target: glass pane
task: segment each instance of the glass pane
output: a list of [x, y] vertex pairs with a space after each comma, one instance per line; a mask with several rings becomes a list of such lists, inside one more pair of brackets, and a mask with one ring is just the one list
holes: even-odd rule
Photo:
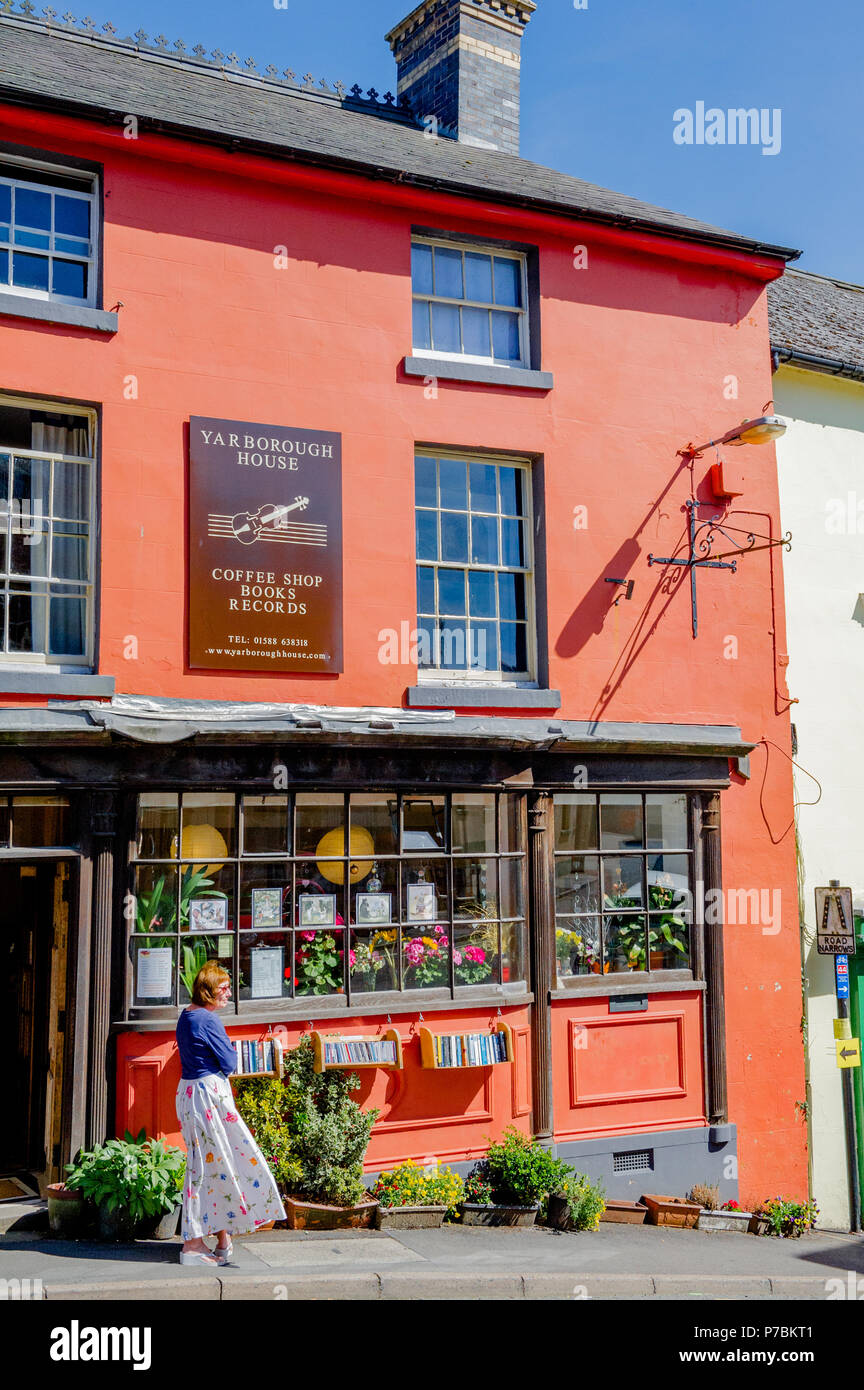
[[196, 861], [198, 867], [209, 866], [214, 869], [227, 857], [233, 857], [236, 853], [235, 824], [235, 801], [232, 793], [184, 793], [182, 803], [182, 818], [183, 826], [180, 843], [180, 858]]
[[454, 918], [497, 919], [499, 915], [495, 859], [454, 859], [453, 864], [453, 890]]
[[[468, 517], [466, 513], [450, 512], [441, 512], [441, 559], [446, 560], [467, 563], [468, 559]], [[417, 558], [428, 558], [424, 555]]]
[[247, 795], [242, 797], [243, 823], [243, 850], [245, 854], [288, 854], [288, 797], [278, 795]]
[[584, 917], [580, 918], [559, 918], [556, 924], [556, 951], [557, 971], [559, 978], [564, 978], [601, 972], [600, 917]]
[[14, 237], [16, 245], [48, 251], [50, 244], [50, 238], [47, 234], [16, 229]]
[[13, 844], [17, 847], [42, 848], [70, 844], [70, 826], [69, 803], [66, 798], [41, 795], [14, 797], [12, 804]]
[[452, 848], [454, 852], [489, 853], [494, 855], [496, 848], [496, 817], [495, 796], [491, 793], [454, 793], [452, 799]]
[[467, 623], [456, 618], [448, 617], [440, 623], [440, 642], [439, 663], [443, 668], [463, 670], [468, 666], [468, 636]]
[[517, 567], [525, 567], [527, 563], [526, 558], [526, 549], [524, 543], [524, 525], [522, 521], [504, 518], [501, 523], [501, 540], [502, 554], [501, 563], [506, 566]]
[[596, 913], [600, 907], [600, 884], [599, 861], [595, 856], [558, 856], [555, 861], [556, 894], [555, 911], [560, 914]]
[[7, 222], [11, 221], [11, 198], [12, 190], [9, 185], [0, 183], [0, 221]]
[[11, 572], [20, 575], [48, 576], [49, 554], [48, 537], [45, 523], [37, 518], [32, 521], [20, 522], [13, 521], [13, 529], [11, 549]]
[[[352, 924], [371, 929], [388, 929], [399, 920], [399, 865], [396, 860], [380, 859], [372, 862], [370, 872], [350, 888], [350, 914]], [[380, 816], [374, 815], [376, 833], [372, 839], [380, 839], [385, 846], [392, 842], [392, 830], [388, 833], [386, 826], [380, 825]], [[385, 802], [380, 805], [389, 819], [396, 812], [395, 801], [389, 803]], [[370, 804], [369, 811], [375, 811], [375, 807]]]
[[176, 856], [179, 821], [179, 797], [174, 793], [142, 793], [138, 798], [137, 857], [143, 859], [162, 859]]
[[54, 232], [74, 237], [89, 238], [90, 232], [90, 205], [89, 200], [56, 194], [55, 198], [54, 211]]
[[235, 868], [233, 864], [224, 862], [220, 864], [188, 864], [180, 868], [179, 928], [183, 932], [201, 934], [211, 945], [208, 949], [216, 950], [215, 937], [218, 933], [232, 932], [235, 926], [234, 902]]
[[85, 521], [89, 516], [89, 497], [90, 465], [57, 461], [54, 465], [54, 487], [52, 508], [54, 517]]
[[495, 617], [495, 575], [487, 571], [469, 572], [468, 584], [469, 588], [469, 611], [472, 616], [479, 617]]
[[240, 936], [238, 995], [239, 999], [267, 999], [289, 997], [292, 993], [291, 970], [291, 937], [286, 933], [273, 932], [262, 934], [244, 934]]
[[654, 854], [647, 856], [647, 869], [648, 903], [649, 909], [660, 910], [691, 906], [689, 886], [689, 855]]
[[9, 802], [6, 798], [0, 796], [0, 846], [6, 847], [10, 844], [11, 826]]
[[430, 309], [428, 300], [414, 300], [412, 306], [412, 344], [415, 349], [431, 349]]
[[466, 299], [489, 305], [493, 302], [492, 283], [492, 257], [486, 254], [471, 252], [465, 252], [465, 271]]
[[555, 840], [555, 850], [589, 850], [598, 848], [598, 822], [596, 797], [590, 794], [570, 793], [564, 794], [556, 793], [554, 798]]
[[416, 546], [418, 559], [437, 560], [439, 556], [438, 551], [438, 514], [433, 511], [421, 511], [416, 511]]
[[472, 515], [471, 520], [471, 563], [497, 565], [499, 561], [498, 540], [498, 520], [496, 516]]
[[[4, 249], [0, 251], [0, 283], [9, 284], [9, 251]], [[3, 239], [4, 230], [0, 227], [0, 239]]]
[[85, 259], [89, 256], [90, 252], [89, 242], [57, 236], [54, 237], [54, 250]]
[[52, 290], [55, 294], [82, 299], [86, 299], [88, 291], [87, 284], [87, 266], [81, 262], [59, 259], [54, 259], [52, 269]]
[[399, 989], [398, 966], [398, 928], [385, 926], [379, 930], [352, 932], [352, 944], [350, 962], [352, 994], [390, 991]]
[[469, 663], [472, 669], [494, 672], [499, 671], [498, 626], [494, 621], [484, 622], [474, 620], [471, 624], [469, 635]]
[[504, 793], [500, 798], [500, 852], [516, 852], [525, 853], [525, 800], [523, 796]]
[[241, 865], [239, 925], [241, 930], [252, 930], [258, 932], [291, 927], [291, 866], [285, 861], [258, 862]]
[[499, 872], [501, 895], [501, 918], [523, 917], [525, 913], [525, 864], [523, 859], [512, 858], [499, 860]]
[[55, 531], [53, 543], [53, 578], [86, 581], [87, 577], [87, 561], [88, 549], [86, 540], [64, 534], [59, 527]]
[[652, 849], [670, 848], [675, 849], [688, 849], [688, 837], [687, 796], [682, 793], [656, 793], [646, 795], [646, 822], [647, 848]]
[[604, 902], [605, 908], [637, 908], [643, 906], [642, 870], [643, 862], [640, 856], [629, 856], [607, 855], [602, 860]]
[[466, 611], [466, 577], [464, 571], [440, 568], [438, 572], [438, 610], [440, 614], [465, 615]]
[[402, 972], [404, 989], [447, 988], [450, 982], [450, 942], [449, 929], [445, 923], [433, 923], [421, 931], [418, 927], [404, 928], [402, 943]]
[[513, 361], [518, 362], [521, 357], [519, 325], [519, 316], [515, 314], [492, 311], [491, 315], [492, 325], [493, 353], [496, 360]]
[[527, 978], [527, 958], [525, 926], [524, 922], [506, 922], [501, 924], [502, 953], [501, 958], [501, 967], [502, 981], [504, 985], [524, 982]]
[[415, 502], [418, 507], [437, 507], [436, 460], [427, 456], [415, 456]]
[[447, 509], [460, 510], [467, 510], [467, 467], [464, 460], [441, 459], [439, 464], [440, 506]]
[[195, 978], [204, 965], [215, 960], [231, 977], [232, 993], [230, 997], [231, 1002], [225, 1013], [233, 1012], [234, 996], [233, 942], [231, 937], [224, 934], [220, 936], [214, 935], [203, 935], [181, 941], [179, 948], [179, 961], [178, 965], [179, 985], [178, 995], [181, 1006], [185, 1006], [192, 998]]
[[525, 470], [507, 467], [500, 467], [499, 472], [499, 479], [501, 499], [501, 510], [504, 514], [514, 516], [524, 516], [524, 492]]
[[435, 571], [431, 567], [417, 566], [417, 604], [419, 613], [431, 614], [435, 612], [435, 585], [434, 581]]
[[17, 224], [30, 227], [50, 230], [51, 224], [51, 194], [19, 187], [15, 191], [15, 220]]
[[501, 671], [511, 673], [523, 673], [527, 671], [527, 634], [525, 624], [501, 623], [500, 628], [501, 660]]
[[176, 897], [177, 889], [177, 871], [171, 866], [146, 865], [135, 870], [133, 890], [136, 910], [135, 929], [137, 933], [175, 934], [177, 927]]
[[428, 245], [413, 243], [411, 249], [412, 290], [417, 294], [431, 295], [433, 291], [432, 264], [432, 248]]
[[[332, 858], [346, 855], [344, 797], [339, 793], [304, 793], [297, 793], [295, 801], [295, 819], [296, 853], [298, 857]], [[342, 865], [328, 864], [326, 875], [337, 874], [330, 882], [342, 883], [344, 876]], [[308, 872], [308, 865], [302, 872]]]
[[521, 263], [517, 260], [510, 258], [495, 257], [494, 268], [495, 304], [502, 305], [521, 307], [522, 303], [521, 276]]
[[642, 804], [640, 795], [625, 794], [603, 794], [600, 800], [601, 812], [602, 850], [619, 850], [641, 848], [643, 843], [642, 820]]
[[646, 970], [646, 920], [643, 914], [621, 913], [604, 918], [604, 941], [605, 969], [610, 973]]
[[86, 652], [86, 599], [82, 596], [64, 596], [52, 595], [50, 599], [50, 615], [49, 646], [51, 654], [59, 656], [83, 656]]
[[332, 995], [344, 993], [344, 944], [345, 934], [343, 930], [301, 929], [295, 934], [295, 995]]
[[133, 1004], [146, 1006], [171, 1005], [175, 1000], [176, 941], [172, 938], [150, 940], [137, 940], [132, 943]]
[[42, 594], [37, 593], [31, 594], [9, 593], [9, 650], [19, 652], [44, 652], [46, 648], [46, 632], [45, 627], [47, 598]]
[[13, 283], [19, 287], [47, 291], [49, 286], [49, 261], [47, 257], [33, 255], [22, 252], [14, 252], [12, 257], [13, 265]]
[[689, 939], [690, 914], [683, 912], [649, 914], [649, 969], [690, 969]]
[[48, 515], [50, 494], [50, 464], [46, 461], [15, 457], [14, 464], [13, 498], [21, 503], [20, 514], [22, 521], [32, 525], [30, 519]]
[[433, 345], [437, 351], [452, 353], [461, 353], [459, 308], [454, 305], [443, 305], [433, 301], [431, 306]]
[[435, 247], [435, 294], [440, 297], [462, 299], [463, 295], [462, 253], [458, 250]]
[[498, 577], [499, 597], [499, 611], [501, 619], [525, 621], [526, 617], [525, 584], [525, 577], [521, 574], [499, 573]]
[[[361, 854], [365, 857], [367, 851], [375, 856], [397, 854], [398, 807], [395, 795], [388, 797], [379, 794], [362, 793], [350, 795], [350, 816], [352, 855]], [[352, 883], [367, 883], [369, 891], [374, 891], [374, 886], [369, 883], [374, 871], [374, 865], [370, 865], [369, 874], [361, 877], [352, 874]]]
[[429, 618], [418, 618], [418, 667], [427, 668], [438, 664], [439, 641], [438, 636], [438, 624], [436, 620]]
[[486, 983], [499, 983], [499, 957], [500, 953], [499, 928], [497, 922], [487, 922], [474, 926], [459, 925], [453, 928], [453, 952], [455, 984], [464, 986]]
[[466, 307], [462, 311], [462, 326], [463, 350], [467, 355], [484, 357], [491, 357], [490, 318], [489, 312], [483, 309]]
[[472, 510], [484, 512], [497, 512], [497, 498], [496, 469], [494, 465], [479, 463], [470, 463], [470, 480], [471, 506]]
[[[402, 804], [402, 851], [409, 852], [446, 849], [446, 807], [444, 795], [404, 797]], [[412, 863], [409, 868], [415, 872], [419, 866]]]

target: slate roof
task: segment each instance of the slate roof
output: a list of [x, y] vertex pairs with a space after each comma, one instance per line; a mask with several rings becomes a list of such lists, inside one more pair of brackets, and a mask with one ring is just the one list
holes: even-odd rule
[[92, 21], [83, 33], [68, 26], [0, 12], [0, 99], [91, 114], [136, 115], [141, 123], [196, 138], [230, 141], [274, 155], [350, 169], [355, 172], [494, 200], [572, 214], [584, 219], [629, 226], [789, 260], [800, 253], [751, 239], [604, 189], [506, 153], [475, 148], [449, 138], [427, 139], [419, 122], [403, 113], [366, 101], [302, 89], [219, 62], [147, 48], [135, 40], [96, 35]]
[[864, 287], [802, 271], [788, 270], [783, 276], [768, 286], [768, 305], [772, 349], [801, 359], [800, 365], [817, 365], [806, 362], [807, 358], [824, 359], [827, 371], [835, 363], [837, 374], [864, 377]]

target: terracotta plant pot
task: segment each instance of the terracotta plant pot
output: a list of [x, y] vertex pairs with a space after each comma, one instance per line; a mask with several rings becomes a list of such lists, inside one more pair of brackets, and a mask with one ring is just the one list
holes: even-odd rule
[[87, 1222], [88, 1215], [86, 1198], [77, 1190], [66, 1188], [64, 1183], [49, 1184], [46, 1190], [49, 1224], [52, 1233], [68, 1238], [75, 1238], [83, 1233]]
[[686, 1228], [695, 1228], [702, 1208], [697, 1204], [670, 1195], [642, 1194], [642, 1201], [648, 1208], [648, 1220], [649, 1224]]
[[752, 1213], [741, 1211], [713, 1210], [715, 1211], [701, 1210], [697, 1224], [699, 1230], [718, 1231], [729, 1231], [747, 1233], [752, 1219]]
[[329, 1230], [351, 1228], [368, 1228], [372, 1226], [378, 1203], [375, 1199], [366, 1200], [354, 1206], [342, 1207], [311, 1202], [300, 1198], [285, 1196], [283, 1200], [289, 1229], [302, 1230]]
[[437, 1228], [441, 1226], [448, 1208], [443, 1205], [425, 1205], [383, 1207], [379, 1205], [376, 1214], [376, 1227], [381, 1230], [396, 1229], [422, 1229]]
[[529, 1226], [535, 1224], [540, 1203], [538, 1202], [528, 1206], [515, 1206], [499, 1204], [484, 1205], [472, 1203], [461, 1204], [462, 1224], [468, 1226]]
[[641, 1203], [624, 1200], [611, 1199], [607, 1201], [605, 1210], [601, 1216], [600, 1221], [624, 1224], [644, 1224], [649, 1209]]

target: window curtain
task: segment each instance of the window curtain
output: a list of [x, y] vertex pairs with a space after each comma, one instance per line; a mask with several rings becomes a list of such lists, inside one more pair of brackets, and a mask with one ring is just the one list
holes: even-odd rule
[[[77, 594], [78, 590], [58, 589], [51, 585], [50, 644], [46, 598], [34, 598], [31, 603], [33, 650], [46, 652], [50, 649], [56, 653], [79, 654], [85, 651], [85, 600], [59, 596]], [[31, 447], [34, 451], [83, 457], [89, 457], [89, 432], [85, 424], [63, 424], [34, 419], [31, 425]], [[55, 472], [55, 499], [62, 489], [61, 513], [68, 517], [88, 518], [86, 469], [78, 467], [65, 468], [61, 465], [53, 465]], [[34, 467], [31, 471], [30, 517], [47, 517], [49, 512], [49, 469]], [[49, 524], [45, 521], [42, 525], [47, 547]]]

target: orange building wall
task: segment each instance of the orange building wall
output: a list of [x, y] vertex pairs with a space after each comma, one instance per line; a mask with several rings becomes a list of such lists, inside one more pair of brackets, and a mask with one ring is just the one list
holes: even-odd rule
[[[772, 394], [764, 281], [779, 272], [778, 264], [655, 238], [220, 151], [147, 134], [128, 142], [117, 129], [0, 106], [0, 139], [105, 162], [104, 305], [123, 303], [114, 337], [0, 318], [1, 388], [100, 403], [102, 476], [99, 671], [116, 677], [118, 693], [401, 706], [415, 668], [379, 662], [379, 632], [415, 624], [413, 461], [414, 443], [538, 454], [545, 460], [549, 686], [562, 692], [562, 718], [737, 724], [757, 748], [750, 782], [737, 777], [722, 802], [725, 885], [782, 892], [782, 931], [767, 935], [760, 925], [730, 927], [726, 932], [730, 1118], [739, 1125], [742, 1194], [806, 1187], [805, 1135], [794, 1106], [804, 1095], [796, 889], [788, 728], [781, 662], [785, 643], [779, 558], [764, 552], [742, 559], [737, 572], [703, 570], [698, 574], [699, 638], [692, 639], [686, 572], [648, 567], [647, 554], [681, 554], [690, 484], [707, 498], [711, 456], [684, 467], [677, 451], [760, 412]], [[185, 666], [186, 421], [195, 414], [342, 432], [344, 464], [345, 666], [340, 676], [200, 673]], [[398, 366], [411, 345], [409, 234], [412, 223], [508, 238], [539, 246], [544, 369], [554, 372], [555, 388], [546, 393], [404, 378]], [[773, 448], [741, 450], [747, 480], [738, 525], [777, 532], [778, 500]], [[633, 599], [615, 606], [607, 574], [635, 579]], [[588, 248], [588, 268], [574, 269], [574, 246]], [[286, 247], [287, 269], [274, 267]]]

